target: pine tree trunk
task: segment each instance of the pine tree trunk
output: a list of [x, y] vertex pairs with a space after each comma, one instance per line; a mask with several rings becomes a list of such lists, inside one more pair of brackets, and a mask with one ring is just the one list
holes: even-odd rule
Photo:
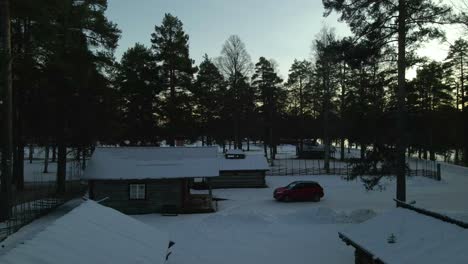
[[461, 109], [462, 113], [464, 111], [465, 101], [465, 97], [464, 80], [464, 65], [463, 56], [462, 54], [460, 58], [461, 70], [461, 78], [460, 76], [461, 84], [461, 102], [462, 104]]
[[43, 173], [48, 173], [49, 156], [49, 145], [46, 145], [45, 148], [44, 153], [45, 151], [44, 158], [44, 164]]
[[303, 93], [302, 88], [303, 90], [302, 83], [302, 79], [300, 76], [299, 81], [299, 93], [300, 99], [299, 97], [300, 103], [299, 101], [300, 124], [301, 128], [300, 129], [300, 136], [299, 147], [301, 154], [303, 150], [304, 141], [304, 137], [303, 130], [305, 121], [304, 120], [303, 101]]
[[18, 178], [17, 187], [19, 190], [23, 190], [24, 188], [24, 181], [25, 183], [24, 176], [24, 154], [25, 154], [24, 150], [25, 146], [24, 144], [20, 144], [18, 151], [19, 153], [19, 163], [18, 172], [19, 176]]
[[[468, 139], [465, 135], [464, 139], [465, 143], [464, 141], [463, 158], [463, 164], [466, 166], [468, 166]], [[468, 131], [468, 113], [465, 114], [466, 117], [464, 122], [463, 123], [464, 130], [466, 136], [466, 131]]]
[[240, 125], [241, 121], [240, 113], [238, 113], [238, 115], [236, 119], [236, 128], [235, 145], [234, 149], [242, 149], [242, 143], [241, 130]]
[[13, 141], [14, 145], [13, 175], [14, 182], [17, 190], [24, 190], [24, 146], [22, 134], [22, 115], [21, 111], [22, 101], [22, 96], [21, 92], [17, 89], [15, 89], [14, 98], [13, 97], [14, 111], [13, 130], [14, 134]]
[[342, 162], [345, 158], [345, 140], [343, 136], [340, 140], [340, 159]]
[[468, 147], [465, 147], [464, 151], [463, 152], [463, 162], [465, 166], [468, 166]]
[[[463, 56], [461, 56], [461, 89], [460, 93], [461, 109], [463, 123], [462, 132], [463, 135], [466, 135], [468, 132], [468, 110], [467, 112], [465, 107], [466, 99], [465, 95], [464, 78], [464, 65]], [[463, 138], [463, 164], [468, 167], [468, 138], [465, 136]]]
[[65, 191], [66, 170], [66, 162], [67, 152], [64, 140], [63, 139], [59, 139], [58, 145], [57, 162], [57, 193], [60, 194], [64, 194], [66, 190]]
[[86, 161], [87, 151], [86, 147], [83, 147], [82, 152], [82, 160], [81, 165], [82, 165], [81, 169], [84, 170], [86, 169], [86, 164], [87, 166]]
[[405, 131], [406, 126], [405, 122], [406, 116], [406, 86], [406, 41], [407, 27], [406, 23], [407, 13], [405, 0], [398, 0], [398, 9], [399, 13], [398, 18], [398, 59], [397, 63], [398, 73], [398, 90], [397, 95], [398, 117], [397, 125], [398, 131], [398, 137], [396, 146], [397, 164], [397, 189], [396, 198], [401, 201], [406, 201], [406, 160], [405, 162], [406, 136]]
[[4, 98], [2, 98], [3, 104], [3, 126], [1, 130], [2, 155], [1, 168], [0, 204], [0, 221], [9, 219], [11, 212], [12, 189], [11, 188], [13, 168], [13, 126], [12, 122], [13, 118], [13, 107], [12, 100], [13, 96], [12, 77], [11, 35], [10, 12], [10, 0], [0, 0], [0, 75], [0, 83], [3, 83], [2, 91]]
[[[325, 149], [324, 158], [324, 168], [327, 175], [330, 171], [330, 148], [329, 127], [329, 119], [330, 97], [329, 74], [327, 71], [324, 81], [325, 90], [324, 111], [324, 145]], [[328, 72], [328, 67], [327, 70]]]
[[275, 158], [275, 146], [276, 148], [274, 141], [274, 125], [273, 127], [274, 121], [274, 117], [273, 102], [272, 96], [268, 95], [268, 128], [269, 134], [270, 154], [271, 159], [274, 160]]
[[[459, 147], [463, 145], [463, 142], [460, 142], [459, 130], [456, 127], [455, 132], [455, 137], [456, 141], [455, 146], [455, 153], [454, 162], [455, 164], [459, 164]], [[462, 122], [463, 119], [461, 117], [460, 108], [459, 110], [460, 104], [460, 88], [458, 84], [457, 83], [456, 90], [456, 121], [457, 123]], [[462, 136], [461, 141], [463, 141], [463, 137]]]
[[56, 162], [57, 158], [57, 146], [54, 144], [52, 147], [52, 157], [51, 162], [53, 162], [51, 163]]
[[175, 107], [176, 109], [175, 100], [176, 99], [175, 74], [174, 69], [170, 69], [170, 84], [169, 113], [169, 146], [173, 147], [175, 146], [175, 142], [176, 124], [177, 124], [176, 119], [176, 114]]
[[23, 190], [24, 188], [24, 146], [20, 142], [16, 148], [15, 147], [14, 162], [14, 170], [13, 174], [16, 187], [17, 190]]
[[[274, 158], [273, 147], [271, 138], [271, 134], [269, 136], [270, 136], [269, 143], [269, 152], [271, 160], [275, 159]], [[270, 129], [270, 134], [271, 132], [271, 131]]]
[[29, 163], [32, 164], [34, 156], [34, 146], [33, 144], [29, 144]]
[[345, 158], [345, 152], [344, 148], [345, 142], [345, 129], [344, 118], [344, 114], [345, 102], [344, 104], [345, 98], [345, 61], [343, 60], [342, 68], [341, 83], [341, 104], [340, 108], [341, 128], [340, 149], [340, 159], [342, 162]]
[[365, 159], [366, 155], [366, 151], [367, 147], [365, 144], [361, 143], [360, 152], [360, 157], [361, 159]]

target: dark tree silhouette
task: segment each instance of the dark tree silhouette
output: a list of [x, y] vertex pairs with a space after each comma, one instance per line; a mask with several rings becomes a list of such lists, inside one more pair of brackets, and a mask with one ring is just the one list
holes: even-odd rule
[[402, 201], [406, 201], [405, 154], [407, 144], [406, 139], [406, 125], [407, 113], [405, 101], [407, 96], [405, 87], [407, 62], [407, 48], [424, 40], [442, 36], [444, 32], [439, 28], [433, 25], [447, 22], [451, 8], [438, 4], [431, 0], [416, 0], [412, 1], [398, 0], [398, 2], [390, 1], [354, 0], [322, 0], [326, 11], [324, 15], [329, 15], [331, 11], [335, 10], [341, 14], [340, 19], [347, 22], [351, 27], [352, 32], [359, 38], [367, 36], [372, 36], [373, 43], [377, 46], [381, 46], [397, 41], [398, 55], [397, 67], [398, 73], [398, 85], [397, 100], [398, 112], [397, 125], [399, 133], [396, 148], [398, 164], [397, 179], [397, 191], [396, 198]]
[[281, 98], [283, 94], [281, 89], [282, 79], [278, 77], [277, 73], [274, 70], [273, 66], [270, 61], [263, 57], [261, 57], [255, 67], [255, 72], [252, 77], [252, 85], [256, 91], [258, 103], [258, 112], [263, 117], [264, 133], [263, 137], [265, 156], [267, 156], [267, 151], [266, 146], [270, 146], [270, 155], [271, 159], [275, 159], [277, 142], [275, 141], [277, 122], [279, 118], [278, 111]]
[[[228, 38], [224, 44], [221, 52], [221, 56], [217, 58], [217, 65], [220, 70], [228, 81], [229, 89], [233, 96], [235, 103], [245, 103], [247, 102], [242, 102], [241, 97], [246, 92], [241, 89], [246, 86], [245, 78], [248, 78], [253, 66], [249, 55], [246, 49], [245, 45], [239, 37], [235, 35], [233, 35]], [[234, 144], [235, 148], [242, 149], [241, 123], [242, 109], [241, 107], [233, 107], [233, 111], [234, 117], [233, 116]]]
[[[206, 142], [209, 146], [213, 143], [213, 139], [216, 139], [221, 145], [223, 141], [228, 134], [228, 132], [223, 129], [229, 116], [225, 109], [227, 109], [226, 102], [227, 84], [223, 76], [209, 57], [206, 54], [203, 61], [200, 65], [196, 80], [193, 89], [194, 96], [197, 106], [194, 110], [194, 116], [198, 121], [199, 132], [203, 139], [206, 135]], [[202, 143], [206, 143], [204, 139]]]
[[13, 109], [12, 66], [11, 40], [10, 15], [10, 0], [1, 0], [0, 4], [0, 83], [2, 88], [1, 91], [2, 109], [4, 125], [2, 131], [1, 138], [2, 136], [1, 175], [0, 198], [0, 221], [8, 218], [10, 214], [11, 187], [13, 148], [13, 127], [12, 123], [13, 115]]
[[155, 54], [157, 63], [161, 70], [161, 84], [164, 91], [162, 95], [163, 110], [163, 114], [167, 123], [167, 132], [169, 145], [175, 146], [175, 136], [180, 136], [185, 125], [183, 121], [189, 121], [191, 113], [190, 104], [188, 100], [194, 74], [197, 70], [193, 66], [193, 62], [190, 58], [189, 53], [189, 36], [184, 32], [182, 22], [176, 17], [170, 14], [166, 14], [163, 19], [161, 26], [155, 26], [155, 31], [151, 36], [152, 48]]
[[153, 55], [151, 50], [140, 44], [136, 44], [135, 46], [129, 49], [124, 53], [120, 64], [119, 64], [115, 79], [115, 84], [119, 91], [121, 101], [120, 103], [122, 118], [122, 124], [124, 131], [122, 136], [134, 144], [143, 143], [156, 143], [158, 113], [157, 108], [159, 104], [157, 97], [160, 91], [161, 86], [159, 83], [159, 72]]

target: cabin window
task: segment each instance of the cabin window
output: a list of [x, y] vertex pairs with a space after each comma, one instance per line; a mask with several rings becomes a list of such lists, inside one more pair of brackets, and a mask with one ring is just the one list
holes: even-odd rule
[[146, 184], [130, 184], [129, 187], [129, 199], [132, 200], [145, 200], [146, 198]]

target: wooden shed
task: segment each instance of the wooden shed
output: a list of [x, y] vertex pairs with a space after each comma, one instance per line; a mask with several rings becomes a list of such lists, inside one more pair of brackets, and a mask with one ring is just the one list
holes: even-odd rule
[[152, 147], [126, 147], [124, 148], [97, 148], [93, 154], [86, 170], [83, 178], [89, 182], [89, 195], [91, 199], [98, 201], [102, 200], [102, 204], [111, 207], [127, 214], [172, 213], [193, 213], [212, 212], [216, 209], [213, 203], [211, 188], [204, 194], [191, 194], [190, 189], [194, 178], [202, 178], [210, 185], [210, 179], [219, 176], [219, 161], [217, 157], [217, 147], [174, 147], [170, 148]]
[[412, 264], [416, 263], [433, 264], [445, 263], [458, 264], [468, 263], [468, 253], [467, 249], [468, 241], [468, 224], [439, 214], [398, 202], [400, 207], [387, 212], [365, 222], [339, 233], [339, 237], [347, 244], [355, 247], [355, 264]]
[[267, 187], [265, 177], [266, 173], [269, 169], [268, 163], [265, 157], [260, 154], [248, 154], [239, 150], [231, 150], [219, 157], [220, 161], [220, 168], [219, 177], [211, 179], [211, 188], [262, 188]]

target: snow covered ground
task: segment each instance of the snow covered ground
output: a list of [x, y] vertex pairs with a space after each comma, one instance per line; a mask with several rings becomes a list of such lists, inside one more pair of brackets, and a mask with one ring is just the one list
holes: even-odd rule
[[[133, 216], [139, 220], [169, 232], [176, 244], [169, 262], [174, 264], [197, 263], [271, 263], [309, 263], [319, 260], [323, 263], [353, 263], [353, 249], [345, 245], [338, 237], [337, 233], [394, 207], [395, 181], [386, 180], [382, 191], [366, 191], [359, 181], [346, 182], [337, 176], [278, 176], [267, 178], [268, 189], [222, 189], [213, 191], [216, 197], [227, 199], [219, 202], [219, 211], [213, 214], [181, 215], [174, 217], [155, 215]], [[468, 220], [468, 191], [468, 169], [448, 165], [444, 168], [444, 180], [440, 182], [421, 177], [408, 178], [408, 201], [415, 200], [416, 205]], [[272, 198], [273, 189], [295, 180], [316, 180], [325, 188], [325, 198], [318, 203], [309, 202], [287, 203], [276, 202]]]
[[[57, 163], [50, 162], [48, 166], [48, 173], [43, 173], [44, 165], [43, 160], [33, 160], [33, 163], [29, 163], [29, 161], [25, 161], [25, 165], [24, 167], [25, 171], [24, 174], [26, 183], [56, 182]], [[76, 163], [68, 162], [67, 167], [67, 180], [79, 180], [79, 168], [75, 168]]]
[[[380, 191], [366, 191], [360, 180], [346, 181], [338, 176], [327, 176], [283, 176], [267, 177], [268, 189], [221, 189], [213, 190], [213, 194], [218, 198], [228, 199], [218, 202], [219, 209], [217, 213], [207, 214], [181, 215], [172, 217], [157, 214], [132, 216], [136, 219], [170, 233], [170, 239], [176, 242], [169, 260], [170, 264], [201, 263], [207, 264], [216, 263], [266, 263], [273, 264], [317, 262], [335, 264], [353, 263], [354, 252], [352, 247], [346, 246], [338, 237], [338, 233], [375, 216], [394, 208], [395, 181], [387, 178], [383, 183], [384, 189]], [[420, 177], [408, 177], [408, 201], [416, 201], [416, 206], [444, 213], [468, 222], [468, 169], [452, 165], [442, 164], [442, 181], [438, 182], [431, 179]], [[318, 203], [311, 202], [283, 203], [273, 201], [272, 190], [296, 180], [316, 180], [324, 187], [325, 197]], [[5, 248], [0, 247], [0, 264], [2, 254], [33, 235], [57, 217], [53, 214], [35, 221], [1, 243]], [[40, 163], [34, 163], [27, 174], [35, 182], [34, 173], [40, 173]], [[279, 152], [288, 153], [295, 151], [292, 147], [285, 146]], [[51, 173], [51, 181], [56, 174]], [[62, 213], [59, 208], [56, 214]], [[56, 171], [52, 166], [51, 171]]]

